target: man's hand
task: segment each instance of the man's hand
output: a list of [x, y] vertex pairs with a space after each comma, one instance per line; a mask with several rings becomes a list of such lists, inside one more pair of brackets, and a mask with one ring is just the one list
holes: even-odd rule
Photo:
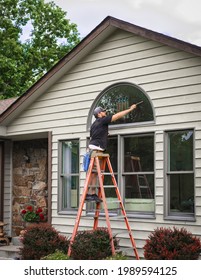
[[135, 104], [134, 104], [130, 106], [130, 110], [132, 111], [132, 110], [136, 109], [137, 105]]

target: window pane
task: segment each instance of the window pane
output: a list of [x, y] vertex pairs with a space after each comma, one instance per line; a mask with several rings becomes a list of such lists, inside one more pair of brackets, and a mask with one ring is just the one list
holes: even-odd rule
[[153, 171], [154, 169], [154, 140], [153, 136], [139, 136], [137, 137], [129, 137], [124, 139], [124, 171], [127, 172]]
[[78, 206], [78, 195], [79, 181], [79, 177], [77, 176], [67, 176], [69, 177], [64, 177], [62, 181], [63, 188], [62, 189], [62, 196], [63, 208], [77, 208]]
[[129, 115], [127, 115], [123, 118], [120, 119], [115, 122], [111, 123], [111, 125], [138, 122], [153, 121], [153, 112], [152, 107], [149, 101], [144, 92], [137, 87], [131, 84], [126, 83], [124, 84], [118, 84], [111, 87], [105, 91], [100, 99], [97, 103], [97, 106], [100, 106], [106, 109], [110, 114], [114, 114], [118, 112], [129, 108], [133, 103], [137, 103], [143, 100], [143, 103], [138, 106], [136, 110], [132, 111]]
[[182, 131], [180, 132], [169, 133], [170, 156], [169, 172], [170, 171], [192, 171], [193, 169], [193, 131]]
[[[114, 172], [117, 172], [118, 165], [117, 164], [118, 155], [117, 152], [117, 137], [109, 137], [108, 140], [108, 145], [107, 150], [106, 152], [110, 155], [110, 159], [112, 167]], [[108, 171], [106, 168], [106, 172]]]
[[73, 140], [75, 141], [67, 141], [63, 142], [62, 149], [63, 164], [62, 167], [62, 173], [66, 174], [73, 173], [78, 173], [79, 171], [79, 141], [77, 140]]
[[183, 212], [194, 213], [194, 175], [192, 174], [174, 174], [170, 175], [170, 211], [173, 212]]
[[77, 208], [79, 202], [78, 198], [79, 194], [79, 141], [77, 140], [73, 140], [71, 141], [66, 141], [62, 142], [62, 175], [61, 173], [62, 178], [61, 183], [62, 181], [62, 191], [61, 195], [62, 201], [62, 209], [68, 209]]
[[154, 175], [148, 174], [144, 174], [142, 175], [126, 175], [125, 178], [125, 207], [126, 211], [143, 212], [154, 212]]

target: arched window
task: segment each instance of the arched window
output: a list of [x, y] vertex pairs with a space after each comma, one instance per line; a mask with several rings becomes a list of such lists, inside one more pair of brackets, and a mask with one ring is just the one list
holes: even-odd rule
[[119, 83], [111, 86], [106, 89], [100, 94], [99, 99], [95, 103], [92, 109], [92, 115], [94, 108], [100, 106], [104, 108], [111, 114], [114, 114], [118, 112], [129, 108], [132, 104], [137, 103], [143, 101], [142, 103], [138, 105], [136, 110], [132, 111], [131, 113], [120, 119], [115, 122], [111, 123], [111, 125], [122, 124], [145, 122], [154, 121], [154, 116], [152, 106], [149, 99], [146, 94], [141, 88], [136, 85], [129, 83]]

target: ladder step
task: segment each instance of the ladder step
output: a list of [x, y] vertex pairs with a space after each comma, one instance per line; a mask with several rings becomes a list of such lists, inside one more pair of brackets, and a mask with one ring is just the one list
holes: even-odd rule
[[[103, 185], [104, 188], [114, 188], [117, 186], [113, 185]], [[89, 185], [89, 187], [95, 188], [99, 188], [101, 186], [97, 185]]]
[[[104, 209], [96, 209], [98, 210], [94, 209], [86, 209], [88, 210], [84, 210], [82, 211], [88, 212], [89, 216], [94, 217], [92, 218], [96, 218], [98, 217], [94, 216], [91, 215], [95, 214], [96, 211], [100, 213], [101, 217], [105, 217], [101, 214], [105, 214]], [[111, 212], [114, 211], [121, 210], [121, 208], [111, 208], [107, 210], [110, 212], [108, 212], [109, 216], [110, 217], [114, 217], [114, 213]], [[120, 217], [116, 214], [115, 212], [115, 217]]]
[[96, 152], [92, 152], [91, 157], [96, 157], [100, 158], [98, 157], [105, 158], [109, 157], [109, 154], [107, 154]]
[[107, 176], [108, 175], [113, 176], [115, 174], [108, 172], [102, 172], [101, 175], [106, 175]]

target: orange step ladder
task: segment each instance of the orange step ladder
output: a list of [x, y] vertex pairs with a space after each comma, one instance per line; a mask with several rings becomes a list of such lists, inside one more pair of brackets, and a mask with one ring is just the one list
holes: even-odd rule
[[[88, 169], [83, 192], [76, 219], [74, 229], [72, 234], [68, 251], [68, 256], [72, 255], [71, 254], [71, 244], [73, 243], [78, 230], [79, 225], [82, 213], [84, 207], [85, 199], [89, 189], [89, 183], [91, 182], [92, 172], [94, 172], [94, 167], [97, 174], [99, 183], [98, 190], [98, 197], [103, 201], [96, 204], [94, 219], [93, 230], [96, 230], [98, 226], [98, 221], [100, 210], [101, 203], [103, 204], [108, 231], [111, 242], [111, 246], [112, 254], [113, 256], [115, 253], [115, 249], [110, 221], [108, 208], [107, 205], [104, 187], [110, 187], [115, 189], [116, 194], [120, 207], [128, 232], [136, 260], [140, 260], [136, 246], [135, 241], [133, 237], [129, 223], [123, 203], [121, 197], [117, 184], [110, 160], [109, 158], [109, 154], [100, 153], [94, 151], [91, 156], [89, 167]], [[112, 186], [104, 186], [104, 175], [111, 175], [111, 177], [113, 184]], [[110, 172], [105, 174], [106, 164]]]

